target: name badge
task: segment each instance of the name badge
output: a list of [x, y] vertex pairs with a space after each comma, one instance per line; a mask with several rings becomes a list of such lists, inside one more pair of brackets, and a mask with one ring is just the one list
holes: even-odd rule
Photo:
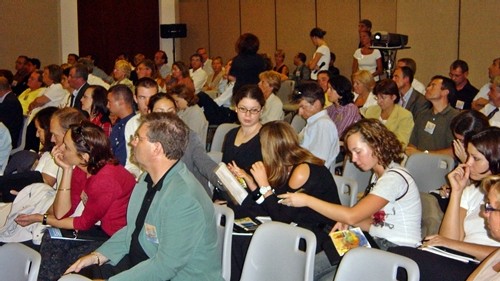
[[428, 121], [425, 126], [425, 127], [424, 131], [432, 135], [435, 129], [436, 125], [437, 124], [431, 123], [433, 122]]
[[144, 224], [145, 228], [146, 239], [151, 242], [156, 244], [160, 243], [159, 242], [155, 225], [151, 225], [146, 223]]
[[464, 107], [464, 101], [458, 100], [456, 102], [456, 109], [463, 109]]

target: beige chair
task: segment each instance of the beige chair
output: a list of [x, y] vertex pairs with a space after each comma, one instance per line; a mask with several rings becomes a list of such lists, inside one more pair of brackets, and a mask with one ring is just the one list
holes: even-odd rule
[[[316, 236], [310, 231], [303, 228], [273, 221], [262, 224], [258, 227], [252, 238], [246, 257], [240, 281], [272, 280], [273, 281], [312, 281], [314, 273], [314, 263], [316, 247]], [[301, 241], [305, 241], [306, 251], [300, 249], [299, 245]]]
[[216, 220], [218, 237], [218, 245], [220, 249], [222, 258], [222, 276], [226, 281], [230, 281], [231, 271], [231, 257], [232, 239], [232, 235], [234, 220], [234, 213], [231, 209], [226, 206], [214, 204]]
[[338, 194], [342, 205], [351, 207], [355, 205], [357, 201], [358, 186], [356, 181], [352, 179], [341, 176], [335, 175], [333, 175], [335, 182], [337, 186]]
[[410, 156], [407, 161], [405, 167], [410, 172], [416, 183], [420, 192], [428, 192], [439, 188], [446, 183], [446, 175], [454, 168], [455, 164], [453, 157], [441, 154], [423, 153], [417, 153]]
[[64, 275], [57, 281], [90, 281], [92, 280], [88, 278], [78, 274], [66, 274], [68, 275]]
[[0, 247], [0, 264], [1, 280], [37, 281], [38, 274], [41, 261], [41, 257], [38, 252], [20, 243], [13, 243], [8, 243]]
[[213, 137], [209, 153], [207, 153], [212, 159], [213, 160], [217, 163], [221, 162], [222, 158], [222, 148], [225, 137], [225, 136], [230, 130], [239, 126], [238, 124], [232, 123], [223, 123], [225, 124], [220, 124], [217, 128]]

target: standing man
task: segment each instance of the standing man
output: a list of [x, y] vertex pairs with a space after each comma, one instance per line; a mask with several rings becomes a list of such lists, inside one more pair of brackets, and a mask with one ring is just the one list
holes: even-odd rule
[[212, 60], [210, 59], [206, 49], [202, 47], [200, 48], [198, 48], [196, 52], [201, 58], [203, 66], [202, 67], [205, 72], [210, 76], [214, 71], [212, 65]]
[[304, 118], [307, 122], [306, 126], [302, 130], [299, 134], [299, 138], [302, 147], [306, 148], [317, 157], [323, 159], [326, 167], [330, 169], [335, 163], [336, 158], [339, 153], [339, 138], [336, 126], [328, 115], [324, 108], [325, 96], [321, 87], [315, 82], [305, 82], [297, 87], [299, 93], [294, 97], [299, 104], [298, 114]]
[[83, 64], [78, 63], [71, 67], [68, 78], [68, 82], [70, 87], [75, 90], [71, 93], [70, 100], [70, 106], [75, 108], [79, 110], [82, 110], [81, 100], [85, 92], [89, 86], [87, 82], [88, 76], [89, 75], [87, 67]]
[[167, 54], [163, 51], [162, 50], [158, 50], [155, 54], [154, 57], [154, 61], [160, 74], [162, 79], [166, 79], [165, 78], [170, 72], [170, 68], [168, 65], [168, 58]]
[[434, 76], [428, 86], [425, 94], [425, 98], [432, 103], [432, 108], [421, 111], [415, 121], [415, 125], [410, 138], [410, 142], [405, 151], [408, 156], [419, 152], [445, 154], [453, 156], [452, 144], [454, 136], [450, 127], [451, 121], [459, 112], [449, 104], [448, 96], [453, 95], [455, 91], [455, 83], [449, 78], [442, 76]]
[[123, 167], [126, 165], [126, 160], [128, 156], [127, 151], [127, 143], [131, 140], [125, 138], [125, 127], [127, 123], [134, 115], [133, 105], [134, 101], [132, 92], [128, 86], [123, 84], [117, 84], [109, 89], [107, 98], [108, 102], [107, 106], [111, 114], [114, 114], [118, 119], [112, 128], [111, 133], [109, 137], [113, 153]]
[[423, 94], [417, 91], [412, 87], [413, 75], [413, 71], [408, 66], [402, 66], [404, 67], [399, 67], [394, 71], [392, 80], [397, 84], [398, 88], [401, 98], [399, 102], [400, 105], [411, 112], [415, 121], [418, 115], [421, 111], [430, 107], [430, 105], [423, 95]]
[[456, 88], [456, 94], [454, 98], [450, 99], [450, 103], [456, 108], [461, 110], [464, 109], [471, 109], [471, 105], [474, 98], [478, 92], [478, 89], [471, 85], [471, 84], [467, 78], [468, 76], [468, 65], [465, 61], [461, 60], [457, 60], [451, 63], [449, 77], [455, 82]]
[[189, 71], [195, 87], [195, 94], [198, 94], [202, 89], [206, 82], [208, 78], [208, 76], [206, 72], [202, 67], [203, 66], [201, 56], [197, 54], [193, 54], [190, 58], [191, 65], [191, 69]]
[[17, 146], [20, 133], [23, 126], [23, 120], [22, 107], [16, 95], [12, 92], [11, 87], [9, 81], [3, 75], [0, 79], [0, 122], [4, 124], [8, 128], [11, 138], [12, 148], [16, 148]]
[[213, 204], [197, 180], [180, 159], [186, 148], [189, 131], [186, 125], [173, 113], [152, 113], [142, 117], [142, 122], [132, 142], [135, 159], [148, 174], [143, 175], [134, 189], [128, 208], [127, 226], [116, 233], [94, 252], [77, 260], [66, 272], [79, 272], [82, 268], [92, 265], [97, 265], [101, 274], [88, 277], [107, 279], [112, 276], [114, 280], [205, 280], [222, 281], [221, 270], [221, 259], [217, 244], [217, 236]]

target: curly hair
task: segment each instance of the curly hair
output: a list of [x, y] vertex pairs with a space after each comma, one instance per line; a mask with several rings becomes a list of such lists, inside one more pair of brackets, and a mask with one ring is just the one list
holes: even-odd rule
[[308, 163], [323, 166], [325, 162], [315, 156], [307, 150], [301, 147], [297, 135], [291, 125], [283, 121], [273, 121], [265, 124], [259, 132], [261, 140], [266, 140], [261, 142], [261, 148], [264, 164], [271, 186], [279, 187], [285, 184], [288, 177], [288, 172], [291, 167], [303, 163]]
[[111, 149], [110, 142], [104, 131], [98, 126], [86, 120], [78, 124], [74, 124], [70, 126], [69, 131], [70, 136], [74, 144], [80, 158], [83, 159], [83, 154], [88, 154], [89, 158], [84, 164], [87, 168], [87, 170], [91, 175], [95, 175], [107, 164], [118, 165], [118, 161], [114, 157]]
[[348, 127], [345, 132], [343, 138], [347, 142], [348, 138], [356, 133], [360, 134], [362, 139], [372, 150], [380, 165], [387, 168], [391, 162], [401, 163], [403, 159], [403, 150], [401, 142], [399, 141], [394, 133], [386, 128], [378, 119], [362, 119]]

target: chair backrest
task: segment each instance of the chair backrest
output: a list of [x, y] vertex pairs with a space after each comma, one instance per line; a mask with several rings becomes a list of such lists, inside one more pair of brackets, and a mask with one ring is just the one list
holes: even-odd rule
[[78, 274], [66, 274], [68, 275], [64, 275], [57, 281], [89, 281], [92, 280], [88, 278]]
[[454, 168], [455, 162], [451, 156], [439, 154], [418, 153], [410, 156], [407, 161], [405, 166], [416, 182], [419, 191], [426, 192], [436, 189], [446, 183], [446, 175]]
[[359, 169], [351, 160], [346, 157], [347, 159], [345, 160], [342, 176], [348, 178], [353, 179], [357, 182], [358, 190], [360, 191], [364, 191], [368, 185], [370, 181], [372, 175], [372, 171], [366, 171], [366, 172]]
[[20, 243], [13, 243], [8, 243], [0, 247], [0, 272], [2, 272], [1, 280], [17, 280], [36, 281], [38, 277], [38, 274], [41, 261], [41, 257], [38, 252]]
[[21, 129], [21, 134], [20, 132], [16, 148], [12, 149], [10, 154], [12, 155], [17, 152], [23, 150], [26, 144], [26, 135], [28, 126], [30, 121], [28, 117], [24, 115], [23, 120], [23, 125]]
[[38, 158], [38, 154], [32, 151], [22, 150], [16, 153], [12, 154], [6, 167], [3, 175], [7, 175], [15, 173], [20, 173], [29, 171], [35, 162]]
[[[259, 226], [253, 236], [246, 257], [240, 281], [270, 280], [277, 281], [312, 281], [314, 273], [314, 263], [316, 247], [316, 236], [310, 231], [303, 228], [278, 222], [268, 222]], [[298, 247], [304, 244], [300, 241], [305, 241], [305, 252]]]
[[222, 261], [222, 276], [226, 281], [230, 281], [231, 271], [231, 259], [232, 239], [232, 235], [234, 220], [234, 213], [231, 209], [226, 206], [214, 204], [217, 230], [218, 238], [218, 245], [221, 253]]
[[337, 186], [338, 194], [342, 205], [351, 207], [357, 203], [357, 199], [358, 187], [357, 182], [353, 179], [347, 178], [342, 176], [334, 175], [333, 175], [335, 182]]
[[295, 114], [292, 119], [291, 121], [291, 125], [295, 131], [296, 133], [300, 133], [303, 128], [304, 128], [306, 124], [306, 120], [299, 115], [300, 114]]
[[397, 271], [398, 267], [402, 267], [407, 271], [408, 277], [408, 281], [418, 281], [420, 278], [419, 268], [415, 261], [403, 256], [373, 248], [358, 247], [347, 252], [344, 256], [339, 266], [334, 281], [341, 281], [363, 280], [380, 281], [387, 281], [396, 280]]
[[213, 152], [221, 152], [225, 136], [227, 132], [234, 128], [239, 126], [238, 124], [232, 123], [223, 123], [218, 126], [215, 132], [212, 142], [210, 151]]
[[294, 90], [295, 86], [295, 81], [293, 80], [284, 80], [286, 81], [282, 81], [281, 84], [280, 88], [276, 94], [279, 97], [283, 104], [286, 104], [290, 102], [290, 98]]

